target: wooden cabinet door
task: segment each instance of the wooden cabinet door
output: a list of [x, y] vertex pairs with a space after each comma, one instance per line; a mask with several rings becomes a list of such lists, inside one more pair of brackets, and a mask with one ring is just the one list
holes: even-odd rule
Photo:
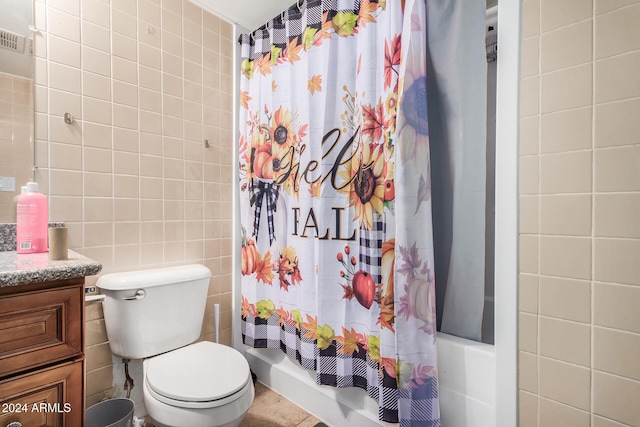
[[18, 421], [25, 427], [84, 427], [84, 359], [75, 362], [65, 363], [49, 368], [43, 369], [27, 374], [15, 376], [0, 382], [0, 426], [4, 427], [11, 422]]
[[82, 280], [72, 286], [55, 288], [4, 296], [0, 298], [0, 379], [5, 378], [9, 375], [22, 372], [60, 361], [83, 356], [84, 329], [83, 318], [83, 291]]

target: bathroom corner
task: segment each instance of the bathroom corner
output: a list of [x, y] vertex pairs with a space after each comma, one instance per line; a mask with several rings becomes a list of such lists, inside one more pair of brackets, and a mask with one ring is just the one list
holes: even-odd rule
[[[220, 304], [220, 343], [231, 344], [231, 299], [232, 249], [231, 186], [233, 150], [233, 102], [232, 25], [185, 0], [163, 4], [148, 2], [117, 2], [110, 4], [83, 0], [63, 3], [35, 1], [35, 149], [35, 178], [49, 198], [51, 220], [64, 220], [69, 230], [69, 248], [102, 263], [104, 273], [198, 263], [212, 270], [201, 339], [214, 340], [213, 306]], [[86, 305], [87, 406], [120, 393], [113, 380], [122, 374], [122, 363], [110, 355], [101, 303], [91, 302]], [[64, 121], [65, 112], [72, 116], [70, 123]], [[88, 279], [87, 285], [95, 285], [96, 277]]]

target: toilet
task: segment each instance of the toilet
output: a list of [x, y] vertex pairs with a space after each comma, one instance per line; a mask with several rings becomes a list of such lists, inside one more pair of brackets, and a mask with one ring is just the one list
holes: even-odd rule
[[205, 427], [234, 427], [238, 425], [254, 400], [254, 387], [248, 363], [241, 353], [230, 347], [207, 341], [195, 342], [200, 336], [211, 273], [205, 266], [191, 265], [102, 275], [96, 284], [105, 296], [103, 304], [105, 324], [112, 354], [124, 359], [143, 359], [143, 395], [147, 413], [158, 427], [200, 426]]

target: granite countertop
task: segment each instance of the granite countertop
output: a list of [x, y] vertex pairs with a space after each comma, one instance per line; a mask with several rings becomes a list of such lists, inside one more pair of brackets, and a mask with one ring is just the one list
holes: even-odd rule
[[48, 281], [70, 279], [94, 275], [99, 273], [102, 268], [101, 264], [80, 254], [70, 250], [68, 253], [68, 260], [60, 261], [49, 260], [49, 253], [27, 254], [19, 254], [15, 251], [4, 251], [0, 252], [0, 287], [17, 286], [32, 283], [39, 283]]

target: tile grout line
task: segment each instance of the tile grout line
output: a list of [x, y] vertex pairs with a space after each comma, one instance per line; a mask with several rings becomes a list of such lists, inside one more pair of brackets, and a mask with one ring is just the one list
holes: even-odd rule
[[595, 345], [594, 341], [595, 337], [594, 319], [595, 307], [594, 289], [595, 269], [595, 205], [595, 136], [596, 132], [595, 127], [596, 99], [596, 53], [595, 49], [596, 29], [596, 2], [592, 2], [592, 32], [591, 36], [592, 48], [592, 89], [591, 132], [591, 233], [591, 278], [590, 289], [591, 293], [590, 304], [590, 362], [589, 403], [590, 421], [593, 425], [594, 415], [594, 363]]

